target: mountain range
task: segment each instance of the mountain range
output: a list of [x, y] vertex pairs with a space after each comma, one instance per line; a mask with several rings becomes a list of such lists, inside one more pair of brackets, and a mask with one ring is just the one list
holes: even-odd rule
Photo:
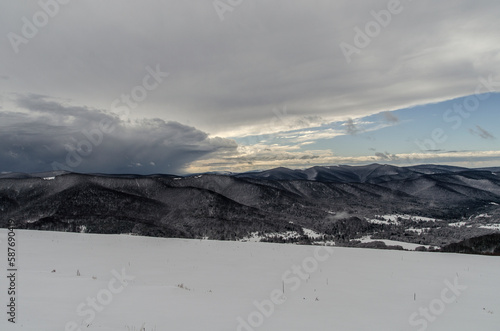
[[423, 165], [404, 167], [376, 164], [362, 166], [349, 166], [343, 165], [295, 170], [283, 168], [243, 173], [209, 173], [184, 176], [157, 174], [144, 176], [140, 175], [79, 174], [62, 171], [33, 174], [11, 173], [0, 175], [0, 227], [7, 227], [8, 219], [14, 219], [18, 228], [29, 229], [100, 233], [127, 233], [151, 236], [232, 240], [244, 240], [257, 235], [263, 240], [283, 242], [333, 242], [338, 245], [351, 245], [355, 240], [368, 235], [376, 239], [389, 239], [431, 246], [440, 246], [495, 232], [500, 221], [500, 167], [475, 169], [438, 165]]

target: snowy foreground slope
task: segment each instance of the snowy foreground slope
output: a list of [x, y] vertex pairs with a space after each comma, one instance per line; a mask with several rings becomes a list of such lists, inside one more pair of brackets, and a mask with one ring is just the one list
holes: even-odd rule
[[[56, 331], [61, 330], [141, 330], [181, 330], [401, 330], [500, 330], [500, 259], [496, 257], [359, 249], [251, 243], [149, 238], [120, 235], [98, 235], [52, 232], [17, 231], [17, 256], [19, 265], [16, 325], [6, 322], [7, 278], [0, 277], [0, 301], [4, 311], [0, 321], [0, 330]], [[6, 229], [0, 231], [2, 267], [6, 273]]]

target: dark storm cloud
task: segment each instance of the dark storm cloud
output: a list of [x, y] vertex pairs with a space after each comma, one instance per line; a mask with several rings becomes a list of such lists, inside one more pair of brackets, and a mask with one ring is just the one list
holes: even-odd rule
[[16, 104], [18, 107], [26, 109], [39, 114], [45, 117], [49, 116], [54, 121], [71, 121], [74, 126], [83, 125], [89, 122], [98, 122], [104, 118], [111, 120], [114, 118], [110, 115], [106, 115], [103, 111], [97, 110], [92, 110], [86, 107], [68, 106], [56, 101], [51, 100], [46, 96], [35, 94], [28, 94], [26, 95], [19, 95], [16, 99]]
[[399, 157], [397, 155], [388, 153], [388, 152], [383, 153], [379, 152], [378, 152], [374, 155], [379, 159], [385, 161], [394, 161], [399, 159]]
[[476, 130], [474, 129], [469, 129], [469, 132], [472, 134], [480, 137], [487, 140], [489, 139], [492, 140], [496, 139], [494, 135], [493, 135], [489, 132], [478, 125], [476, 125]]
[[17, 104], [30, 112], [0, 112], [0, 171], [25, 172], [38, 172], [56, 169], [63, 169], [78, 172], [134, 173], [146, 174], [151, 173], [180, 173], [189, 163], [217, 152], [221, 153], [234, 150], [237, 146], [234, 141], [221, 138], [209, 138], [207, 134], [197, 129], [175, 122], [166, 122], [160, 119], [147, 119], [131, 121], [124, 121], [103, 111], [79, 107], [66, 106], [57, 100], [51, 100], [45, 96], [35, 95], [27, 95], [18, 97]]
[[381, 114], [384, 120], [390, 123], [398, 123], [399, 121], [399, 119], [394, 113], [386, 111], [387, 112], [382, 112]]
[[347, 134], [354, 135], [355, 135], [360, 131], [354, 122], [353, 119], [349, 118], [346, 122], [345, 125], [345, 129]]

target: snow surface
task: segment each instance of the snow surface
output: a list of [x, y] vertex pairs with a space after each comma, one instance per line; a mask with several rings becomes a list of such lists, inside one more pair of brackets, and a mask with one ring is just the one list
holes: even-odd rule
[[398, 223], [397, 219], [399, 218], [407, 220], [419, 221], [430, 222], [439, 221], [438, 219], [412, 215], [404, 214], [395, 214], [391, 215], [377, 215], [374, 217], [382, 218], [386, 220], [397, 224]]
[[313, 230], [305, 228], [303, 228], [304, 234], [308, 236], [310, 238], [314, 239], [318, 239], [323, 238], [324, 234], [319, 233]]
[[388, 225], [398, 223], [397, 221], [386, 220], [372, 219], [366, 219], [368, 223], [377, 224]]
[[479, 228], [490, 229], [496, 230], [500, 230], [500, 224], [489, 224], [485, 225], [479, 226]]
[[[295, 239], [303, 236], [296, 231], [286, 231], [284, 232], [277, 232], [267, 233], [263, 235], [259, 235], [259, 232], [253, 232], [248, 236], [241, 239], [240, 241], [247, 242], [247, 241], [252, 242], [259, 242], [263, 239], [266, 239], [276, 237], [280, 237], [286, 240], [289, 239]], [[323, 238], [324, 234], [319, 233], [311, 229], [303, 228], [304, 234], [308, 236], [312, 239], [319, 239]], [[294, 222], [289, 222], [292, 223]]]
[[294, 231], [287, 231], [283, 232], [277, 232], [267, 233], [263, 235], [259, 235], [259, 232], [252, 232], [249, 236], [245, 237], [239, 241], [248, 242], [246, 241], [253, 242], [259, 242], [263, 239], [271, 238], [276, 237], [280, 237], [286, 240], [287, 239], [298, 238], [301, 236], [298, 232]]
[[461, 227], [466, 225], [467, 223], [468, 222], [461, 221], [460, 222], [450, 223], [449, 222], [448, 226], [455, 227]]
[[[498, 257], [332, 247], [328, 249], [311, 246], [153, 238], [134, 236], [25, 231], [17, 231], [18, 285], [18, 319], [15, 325], [8, 323], [5, 312], [0, 315], [0, 330], [58, 331], [73, 321], [80, 327], [76, 330], [138, 330], [145, 323], [145, 331], [212, 330], [216, 331], [281, 330], [420, 330], [419, 326], [411, 326], [408, 319], [422, 308], [434, 310], [442, 303], [443, 308], [428, 325], [427, 330], [498, 330], [500, 323], [500, 298], [499, 294], [500, 262]], [[110, 299], [104, 295], [112, 283], [115, 288], [121, 283], [114, 281], [113, 270], [133, 278], [119, 293], [113, 294], [107, 305], [96, 303], [102, 310], [95, 313], [95, 319], [85, 322], [91, 315], [78, 316], [76, 309], [80, 306], [88, 310], [87, 298]], [[447, 282], [454, 283], [456, 278], [460, 286], [466, 286], [455, 299], [445, 305], [440, 299]], [[7, 277], [0, 277], [0, 304], [6, 311], [7, 295]], [[274, 311], [266, 316], [258, 312], [254, 303], [270, 302]], [[3, 266], [6, 262], [6, 229], [0, 229], [0, 235]], [[281, 295], [285, 275], [285, 302], [278, 305], [271, 302], [272, 293]], [[260, 327], [239, 327], [239, 318], [246, 321], [253, 317]], [[293, 272], [298, 265], [303, 281]], [[454, 294], [448, 290], [448, 298]]]

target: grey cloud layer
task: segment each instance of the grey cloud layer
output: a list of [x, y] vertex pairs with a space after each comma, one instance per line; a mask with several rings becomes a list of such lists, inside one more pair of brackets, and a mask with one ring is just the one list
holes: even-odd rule
[[[124, 121], [113, 115], [102, 111], [80, 107], [66, 106], [58, 102], [39, 95], [20, 96], [17, 103], [21, 107], [30, 111], [29, 113], [13, 112], [0, 112], [0, 171], [33, 172], [52, 170], [54, 162], [77, 172], [138, 173], [142, 174], [157, 173], [180, 173], [188, 163], [218, 152], [222, 153], [232, 151], [237, 147], [234, 141], [221, 138], [209, 138], [207, 134], [194, 128], [175, 122], [166, 122], [160, 119]], [[106, 127], [115, 129], [102, 131], [98, 123], [106, 123]]]

